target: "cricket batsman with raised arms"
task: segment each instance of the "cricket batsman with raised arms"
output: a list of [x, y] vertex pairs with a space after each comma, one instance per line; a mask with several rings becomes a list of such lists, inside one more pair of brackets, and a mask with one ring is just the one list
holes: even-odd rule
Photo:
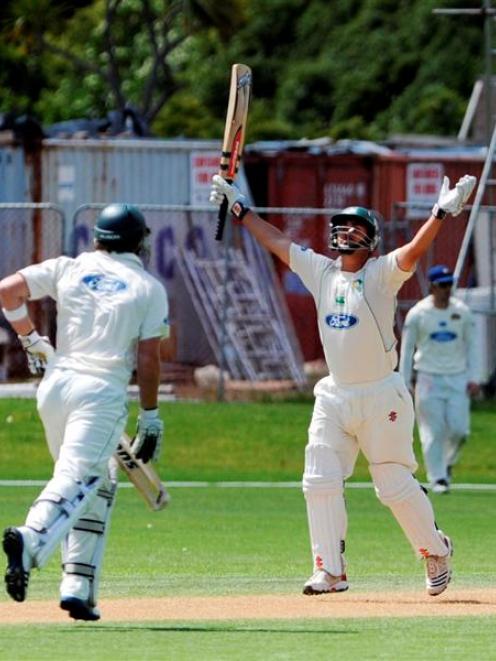
[[451, 579], [451, 539], [436, 527], [432, 504], [413, 475], [417, 468], [413, 447], [414, 410], [411, 396], [400, 374], [394, 371], [397, 363], [396, 340], [393, 329], [397, 294], [402, 285], [412, 274], [418, 261], [427, 251], [449, 216], [458, 216], [476, 185], [476, 178], [465, 174], [452, 189], [446, 176], [430, 216], [410, 242], [383, 256], [371, 256], [381, 237], [377, 213], [362, 207], [349, 207], [331, 218], [329, 248], [339, 254], [335, 260], [295, 243], [248, 208], [247, 197], [217, 174], [213, 179], [210, 200], [219, 206], [226, 197], [230, 211], [259, 242], [297, 273], [313, 296], [317, 310], [319, 330], [329, 373], [314, 386], [315, 402], [306, 449], [303, 482], [313, 560], [313, 573], [302, 589], [304, 594], [311, 595], [348, 590], [344, 556], [347, 516], [344, 497], [344, 480], [352, 474], [359, 450], [366, 456], [378, 499], [389, 507], [414, 550], [425, 562], [427, 593], [434, 596], [443, 592]]

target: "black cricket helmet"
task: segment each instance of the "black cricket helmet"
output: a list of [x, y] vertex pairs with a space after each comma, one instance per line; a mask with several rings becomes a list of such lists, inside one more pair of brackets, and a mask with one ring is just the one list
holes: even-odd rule
[[[380, 239], [379, 214], [377, 212], [358, 206], [352, 206], [344, 209], [330, 218], [330, 228], [329, 247], [334, 250], [338, 250], [341, 252], [350, 253], [356, 250], [365, 248], [372, 252], [377, 246]], [[347, 225], [349, 221], [356, 223], [356, 227], [351, 227]]]
[[129, 204], [114, 203], [107, 206], [102, 210], [95, 224], [94, 233], [95, 240], [104, 248], [111, 252], [130, 252], [139, 253], [145, 242], [146, 237], [150, 234], [150, 230], [147, 226], [144, 216], [138, 208]]

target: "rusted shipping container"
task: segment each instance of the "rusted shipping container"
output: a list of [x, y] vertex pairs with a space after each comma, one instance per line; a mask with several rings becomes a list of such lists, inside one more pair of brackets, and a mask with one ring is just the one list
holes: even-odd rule
[[[384, 149], [369, 154], [357, 153], [342, 154], [320, 150], [318, 154], [310, 151], [258, 150], [254, 144], [246, 155], [246, 171], [257, 206], [280, 207], [314, 207], [338, 210], [348, 206], [357, 205], [375, 208], [384, 217], [383, 236], [380, 252], [386, 252], [408, 240], [427, 217], [437, 197], [443, 176], [448, 176], [453, 184], [465, 173], [480, 175], [484, 159], [483, 148], [470, 150], [459, 149], [409, 150], [402, 152]], [[277, 267], [305, 360], [322, 358], [313, 300], [297, 276], [276, 259]], [[434, 263], [445, 263], [454, 268], [469, 214], [465, 212], [459, 217], [447, 220], [448, 228], [444, 229], [430, 252], [419, 266], [418, 271], [404, 286], [400, 293], [400, 308], [403, 313], [426, 293], [425, 270]], [[267, 218], [297, 242], [310, 246], [318, 252], [328, 253], [328, 217], [309, 214], [288, 215], [271, 215]], [[461, 287], [475, 284], [474, 256], [470, 255], [461, 278]]]

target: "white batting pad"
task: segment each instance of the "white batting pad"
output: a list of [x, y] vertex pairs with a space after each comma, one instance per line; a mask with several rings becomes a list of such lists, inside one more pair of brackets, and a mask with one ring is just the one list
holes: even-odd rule
[[436, 528], [433, 509], [431, 503], [419, 484], [407, 468], [398, 464], [377, 464], [368, 466], [374, 482], [376, 494], [382, 503], [389, 507], [416, 553], [421, 557], [428, 555], [446, 555], [446, 546]]
[[25, 525], [19, 529], [33, 548], [34, 566], [41, 568], [48, 560], [52, 553], [75, 522], [89, 505], [95, 496], [102, 478], [93, 477], [86, 483], [78, 482], [64, 475], [57, 475], [50, 480], [38, 498], [33, 504], [27, 516]]
[[303, 490], [306, 501], [310, 537], [314, 562], [314, 569], [324, 569], [334, 576], [341, 576], [343, 569], [341, 555], [341, 542], [344, 538], [347, 526], [347, 517], [343, 492], [343, 480], [339, 460], [330, 447], [325, 445], [308, 444], [305, 451], [305, 470], [303, 478]]
[[64, 573], [60, 589], [61, 597], [76, 597], [89, 602], [92, 607], [96, 607], [100, 572], [110, 525], [110, 519], [113, 507], [117, 485], [106, 479], [98, 488], [96, 497], [85, 511], [83, 517], [78, 519], [66, 537], [62, 546], [62, 565]]

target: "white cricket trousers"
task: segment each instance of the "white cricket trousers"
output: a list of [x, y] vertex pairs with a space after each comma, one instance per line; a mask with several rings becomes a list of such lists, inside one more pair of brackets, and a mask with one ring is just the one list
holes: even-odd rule
[[38, 410], [44, 427], [49, 450], [55, 462], [54, 475], [65, 474], [75, 480], [84, 480], [91, 476], [106, 476], [108, 463], [116, 448], [127, 421], [126, 389], [122, 385], [117, 386], [98, 377], [77, 373], [71, 370], [57, 368], [48, 372], [42, 380], [38, 389], [37, 398]]
[[305, 469], [303, 477], [303, 490], [305, 495], [314, 566], [314, 570], [324, 569], [336, 577], [344, 574], [344, 562], [341, 551], [347, 530], [347, 517], [344, 499], [343, 483], [352, 473], [359, 450], [363, 452], [368, 461], [376, 493], [381, 502], [390, 508], [416, 553], [420, 555], [446, 555], [446, 548], [436, 528], [431, 503], [412, 474], [417, 467], [413, 449], [413, 433], [414, 417], [413, 402], [401, 376], [397, 372], [378, 382], [345, 386], [336, 384], [331, 375], [318, 382], [313, 391], [316, 397], [305, 454]]
[[465, 373], [450, 375], [441, 375], [418, 372], [415, 390], [415, 403], [418, 426], [427, 475], [430, 482], [434, 483], [441, 479], [449, 481], [448, 468], [456, 463], [461, 446], [469, 434], [470, 420], [470, 398], [467, 392], [467, 377]]
[[[62, 547], [63, 576], [60, 589], [62, 598], [74, 597], [87, 601], [90, 606], [96, 606], [99, 577], [112, 508], [116, 479], [113, 455], [125, 426], [127, 418], [126, 389], [97, 377], [57, 368], [47, 371], [39, 387], [37, 395], [38, 410], [43, 423], [50, 452], [55, 462], [53, 477], [30, 510], [22, 531], [39, 566], [46, 561], [58, 542], [63, 540]], [[98, 490], [77, 505], [74, 499], [80, 488], [77, 484], [89, 484], [93, 478], [100, 478]], [[70, 530], [65, 523], [67, 517], [60, 503], [65, 499], [77, 509], [77, 518]]]

